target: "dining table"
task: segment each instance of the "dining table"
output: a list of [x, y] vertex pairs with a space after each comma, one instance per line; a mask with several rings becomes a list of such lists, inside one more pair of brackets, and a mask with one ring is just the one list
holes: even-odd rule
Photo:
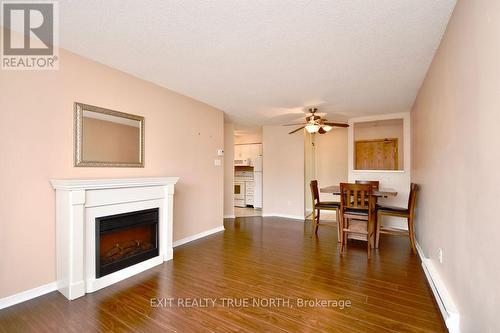
[[[373, 195], [377, 198], [375, 199], [382, 198], [392, 198], [397, 196], [397, 191], [391, 188], [382, 188], [373, 191]], [[340, 186], [338, 185], [331, 185], [321, 188], [320, 187], [320, 192], [323, 193], [330, 193], [333, 195], [340, 195], [341, 191], [340, 190]], [[353, 235], [348, 238], [350, 238], [365, 240], [366, 242], [366, 237], [363, 239], [364, 238], [357, 236]], [[340, 243], [340, 238], [338, 234], [338, 240]], [[339, 232], [341, 232], [340, 230], [339, 228]], [[377, 220], [376, 223], [378, 223]]]
[[[374, 190], [372, 194], [376, 197], [381, 197], [385, 198], [396, 197], [397, 195], [397, 191], [393, 189], [389, 188], [381, 188], [383, 189]], [[333, 195], [340, 195], [340, 186], [338, 185], [332, 185], [326, 187], [320, 188], [320, 192], [323, 193], [330, 193]]]

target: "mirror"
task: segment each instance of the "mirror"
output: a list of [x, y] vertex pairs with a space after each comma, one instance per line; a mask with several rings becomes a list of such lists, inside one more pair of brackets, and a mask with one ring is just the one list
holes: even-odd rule
[[75, 103], [75, 161], [74, 165], [78, 167], [144, 167], [144, 119], [143, 117], [79, 103]]

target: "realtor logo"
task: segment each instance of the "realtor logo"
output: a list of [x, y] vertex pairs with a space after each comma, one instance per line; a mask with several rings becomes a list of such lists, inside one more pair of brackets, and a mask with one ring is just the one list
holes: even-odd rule
[[58, 3], [50, 1], [29, 2], [5, 1], [1, 3], [2, 12], [1, 16], [3, 29], [2, 36], [1, 68], [8, 70], [58, 70], [58, 50], [57, 46], [58, 42]]

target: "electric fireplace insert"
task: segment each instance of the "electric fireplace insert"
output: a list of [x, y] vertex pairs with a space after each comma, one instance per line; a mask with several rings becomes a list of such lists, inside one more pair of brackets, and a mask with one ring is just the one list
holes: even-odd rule
[[159, 208], [150, 209], [108, 216], [96, 218], [96, 279], [109, 274], [159, 255], [158, 241], [159, 223]]

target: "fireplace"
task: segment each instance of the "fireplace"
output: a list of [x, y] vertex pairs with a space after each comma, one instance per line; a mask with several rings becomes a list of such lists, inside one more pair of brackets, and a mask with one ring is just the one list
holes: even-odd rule
[[96, 218], [96, 247], [96, 279], [109, 274], [159, 255], [158, 239], [159, 225], [159, 209], [155, 208]]
[[[140, 273], [173, 259], [172, 237], [173, 233], [173, 211], [174, 189], [178, 177], [150, 177], [146, 178], [101, 179], [55, 179], [50, 181], [56, 191], [56, 229], [57, 289], [70, 301], [106, 287]], [[105, 239], [115, 232], [119, 240], [112, 239], [107, 241], [112, 244], [106, 249]], [[118, 231], [134, 230], [135, 237], [125, 234]], [[119, 246], [113, 249], [117, 242]]]

